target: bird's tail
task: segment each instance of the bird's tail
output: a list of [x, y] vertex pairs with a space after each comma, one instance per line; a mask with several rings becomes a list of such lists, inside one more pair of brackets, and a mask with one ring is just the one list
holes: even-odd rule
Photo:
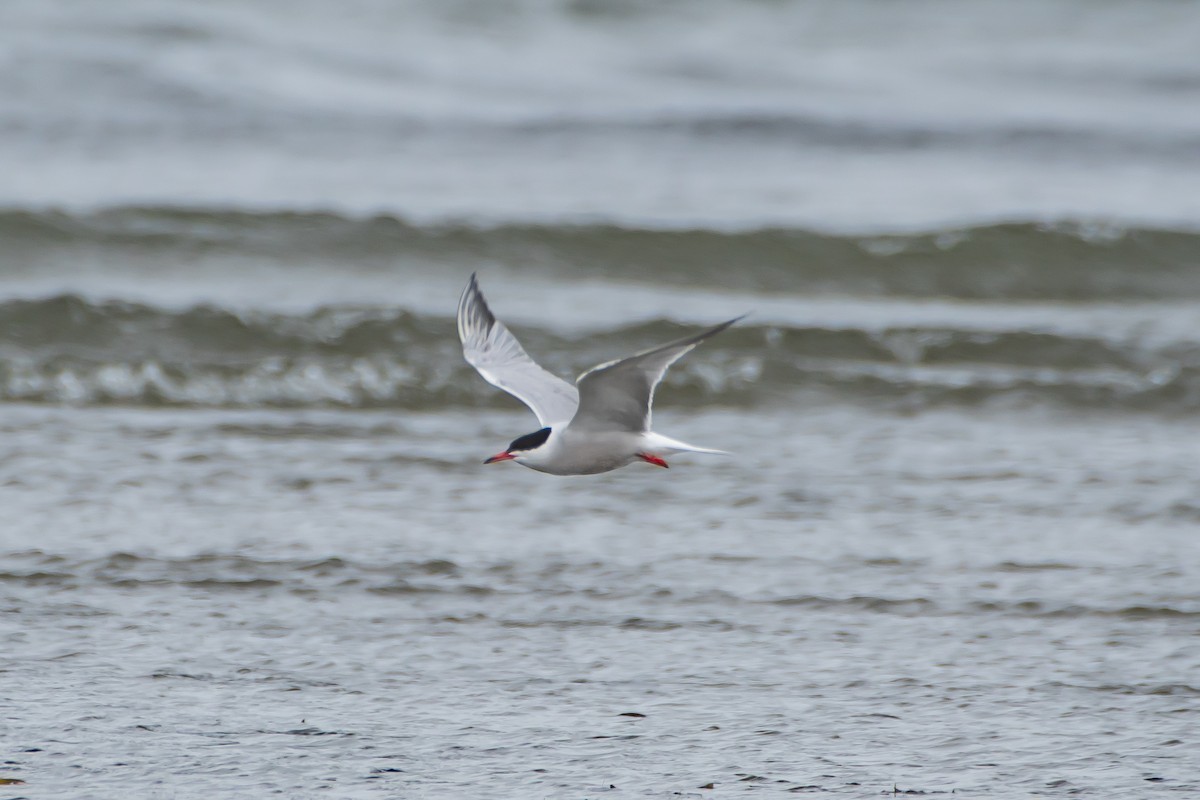
[[665, 455], [681, 452], [691, 452], [722, 455], [731, 455], [726, 451], [700, 447], [688, 444], [653, 432], [648, 431], [643, 434], [647, 449], [655, 453]]

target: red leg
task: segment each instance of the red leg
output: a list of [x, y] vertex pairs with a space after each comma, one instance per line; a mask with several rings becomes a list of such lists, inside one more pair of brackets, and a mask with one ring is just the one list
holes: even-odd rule
[[669, 466], [665, 460], [656, 455], [648, 453], [638, 453], [637, 456], [646, 462], [663, 468], [669, 468]]

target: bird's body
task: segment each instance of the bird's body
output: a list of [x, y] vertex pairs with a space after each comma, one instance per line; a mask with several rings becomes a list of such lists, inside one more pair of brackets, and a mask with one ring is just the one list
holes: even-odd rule
[[639, 459], [635, 453], [648, 450], [642, 440], [645, 435], [624, 431], [613, 431], [583, 434], [570, 428], [569, 422], [560, 432], [551, 427], [551, 434], [544, 445], [529, 452], [520, 461], [523, 465], [539, 471], [559, 475], [581, 475], [602, 473], [625, 466]]
[[606, 472], [640, 461], [666, 467], [664, 456], [680, 452], [723, 453], [673, 440], [650, 430], [653, 394], [668, 366], [699, 343], [738, 321], [733, 319], [695, 335], [590, 369], [572, 385], [544, 370], [527, 355], [517, 340], [490, 311], [473, 274], [459, 301], [458, 328], [465, 358], [487, 380], [525, 402], [538, 418], [543, 428], [514, 440], [505, 451], [487, 459], [486, 463], [512, 460], [539, 471], [557, 475], [582, 475]]
[[640, 461], [666, 467], [664, 456], [680, 452], [694, 452], [722, 454], [723, 451], [695, 447], [678, 442], [650, 431], [636, 432], [615, 430], [605, 431], [582, 431], [575, 429], [568, 423], [559, 433], [553, 429], [544, 445], [528, 452], [517, 460], [525, 466], [539, 471], [557, 475], [583, 475], [603, 473]]

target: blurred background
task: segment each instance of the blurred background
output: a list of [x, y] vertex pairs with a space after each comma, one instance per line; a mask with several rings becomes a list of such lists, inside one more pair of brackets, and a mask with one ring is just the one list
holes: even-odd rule
[[[770, 384], [737, 380], [743, 374], [848, 398], [1005, 400], [1195, 410], [1200, 400], [1193, 332], [1198, 329], [1200, 183], [1200, 14], [1193, 3], [978, 2], [951, 10], [942, 2], [382, 2], [159, 3], [125, 0], [114, 4], [8, 2], [0, 42], [0, 194], [6, 351], [0, 364], [0, 396], [10, 400], [187, 405], [409, 407], [440, 403], [505, 405], [449, 357], [454, 345], [411, 328], [445, 316], [471, 270], [508, 317], [551, 337], [654, 321], [704, 322], [752, 308], [752, 324], [784, 333], [765, 353], [753, 336], [739, 368], [703, 388], [722, 401], [753, 402]], [[265, 352], [278, 356], [276, 372], [262, 374]]]
[[[1200, 791], [1194, 717], [1200, 710], [1200, 600], [1196, 534], [1200, 519], [1200, 3], [1183, 0], [805, 1], [401, 0], [7, 1], [0, 6], [0, 626], [9, 758], [0, 775], [79, 794], [108, 789], [145, 796], [404, 796], [581, 797], [800, 791], [862, 797], [897, 788], [1010, 797]], [[736, 456], [679, 458], [669, 472], [634, 468], [582, 481], [478, 462], [535, 424], [518, 402], [485, 384], [462, 360], [452, 318], [471, 272], [534, 357], [564, 375], [749, 310], [749, 318], [675, 365], [657, 398], [656, 429]]]

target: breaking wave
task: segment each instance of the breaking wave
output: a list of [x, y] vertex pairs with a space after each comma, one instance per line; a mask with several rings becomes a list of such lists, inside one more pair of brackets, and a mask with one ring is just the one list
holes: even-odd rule
[[395, 269], [397, 265], [474, 268], [485, 265], [566, 278], [595, 278], [731, 290], [881, 297], [931, 297], [979, 300], [1114, 301], [1200, 297], [1200, 232], [1130, 228], [1098, 223], [1011, 223], [888, 235], [837, 234], [786, 228], [743, 230], [630, 228], [612, 224], [419, 225], [392, 216], [356, 217], [324, 213], [122, 207], [83, 214], [15, 209], [0, 212], [0, 238], [5, 244], [7, 268], [0, 267], [0, 274], [48, 265], [109, 263], [154, 260], [156, 270], [185, 272], [194, 259], [232, 257], [286, 265], [316, 260], [329, 265]]
[[[504, 406], [515, 401], [486, 388], [462, 358], [452, 319], [377, 307], [326, 307], [303, 313], [238, 311], [207, 305], [175, 310], [121, 301], [97, 302], [69, 294], [49, 298], [0, 302], [0, 401], [46, 403], [224, 407], [312, 407], [434, 409], [450, 406]], [[720, 345], [679, 363], [669, 373], [659, 401], [665, 405], [788, 403], [803, 398], [893, 403], [915, 407], [1009, 403], [1172, 412], [1200, 409], [1200, 343], [1108, 339], [1060, 332], [986, 331], [927, 326], [887, 327], [877, 329], [758, 325], [746, 322], [722, 335]], [[602, 360], [687, 333], [691, 329], [662, 320], [608, 330], [584, 340], [537, 328], [521, 330], [525, 345], [557, 373], [569, 377]]]

